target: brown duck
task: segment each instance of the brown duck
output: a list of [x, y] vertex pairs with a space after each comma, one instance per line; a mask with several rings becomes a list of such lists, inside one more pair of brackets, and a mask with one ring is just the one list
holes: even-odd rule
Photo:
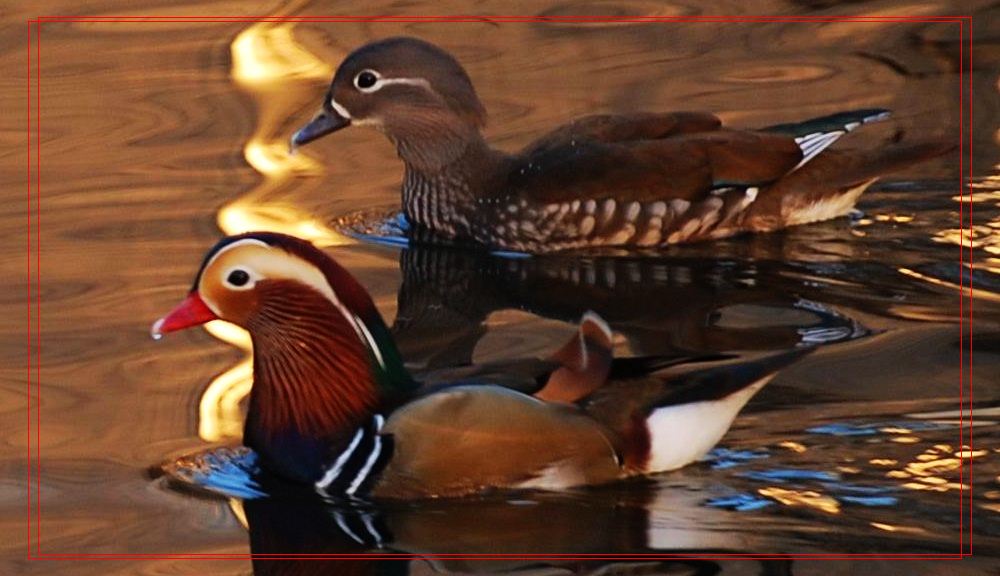
[[828, 149], [838, 138], [866, 123], [888, 118], [888, 110], [877, 109], [858, 110], [756, 130], [726, 129], [715, 115], [698, 112], [644, 113], [586, 116], [552, 131], [514, 155], [491, 148], [480, 135], [487, 115], [465, 70], [449, 53], [427, 42], [401, 36], [371, 43], [352, 52], [338, 68], [318, 114], [291, 137], [292, 149], [349, 125], [372, 126], [392, 140], [406, 168], [402, 188], [403, 209], [409, 223], [445, 238], [478, 243], [495, 248], [538, 253], [595, 246], [659, 246], [724, 237], [743, 232], [765, 232], [842, 216], [849, 212], [862, 192], [883, 174], [948, 151], [953, 147], [939, 142], [889, 145], [878, 149], [857, 151]]
[[462, 495], [490, 489], [564, 489], [679, 468], [700, 458], [720, 440], [744, 404], [780, 370], [806, 353], [800, 350], [744, 362], [723, 364], [672, 375], [651, 374], [651, 364], [612, 361], [610, 329], [599, 318], [587, 314], [576, 336], [529, 379], [535, 393], [518, 391], [501, 375], [471, 372], [457, 379], [420, 387], [404, 367], [384, 321], [364, 288], [342, 267], [308, 242], [275, 233], [251, 233], [223, 239], [209, 251], [184, 302], [153, 326], [154, 337], [219, 318], [247, 328], [253, 341], [254, 377], [243, 441], [258, 453], [263, 469], [285, 480], [310, 486], [327, 497], [417, 498]]

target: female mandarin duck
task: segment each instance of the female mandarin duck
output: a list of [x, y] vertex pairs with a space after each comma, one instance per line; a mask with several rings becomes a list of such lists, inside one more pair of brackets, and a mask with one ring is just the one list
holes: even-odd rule
[[586, 315], [577, 336], [555, 354], [546, 371], [539, 374], [534, 396], [471, 375], [460, 381], [419, 387], [404, 367], [385, 324], [367, 292], [344, 268], [306, 241], [276, 233], [251, 233], [222, 239], [206, 256], [188, 297], [176, 309], [153, 325], [154, 336], [221, 318], [249, 330], [253, 343], [253, 381], [243, 442], [258, 453], [264, 468], [289, 481], [313, 485], [322, 495], [397, 498], [457, 496], [492, 488], [562, 489], [679, 468], [702, 456], [720, 440], [743, 405], [780, 369], [802, 355], [801, 351], [776, 355], [752, 362], [697, 370], [671, 379], [648, 377], [642, 364], [611, 361], [611, 332], [597, 316]]
[[860, 110], [756, 130], [727, 130], [713, 114], [692, 112], [591, 115], [555, 129], [513, 156], [489, 147], [480, 134], [486, 115], [466, 72], [450, 54], [427, 42], [403, 37], [373, 42], [356, 50], [339, 66], [319, 113], [290, 139], [293, 148], [350, 125], [372, 126], [389, 136], [406, 166], [402, 190], [403, 209], [410, 223], [447, 238], [475, 242], [497, 248], [538, 253], [593, 246], [657, 246], [724, 237], [743, 232], [763, 232], [843, 216], [851, 210], [860, 194], [882, 174], [952, 149], [939, 143], [899, 145], [861, 152], [826, 150], [839, 137], [865, 123], [887, 118], [887, 110]]

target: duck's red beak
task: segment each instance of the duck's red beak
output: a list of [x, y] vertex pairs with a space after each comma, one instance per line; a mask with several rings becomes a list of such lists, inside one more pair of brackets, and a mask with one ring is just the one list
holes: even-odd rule
[[217, 315], [206, 305], [197, 292], [191, 292], [185, 300], [167, 315], [156, 321], [151, 328], [151, 336], [155, 339], [161, 338], [163, 334], [203, 324], [212, 320], [218, 319]]

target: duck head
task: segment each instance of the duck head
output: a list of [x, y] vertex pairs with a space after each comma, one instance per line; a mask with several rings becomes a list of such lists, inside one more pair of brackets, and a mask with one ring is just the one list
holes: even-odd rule
[[460, 156], [471, 142], [481, 142], [479, 131], [485, 123], [486, 113], [465, 70], [450, 54], [430, 43], [415, 38], [397, 37], [370, 43], [352, 52], [338, 68], [319, 112], [290, 138], [292, 149], [350, 125], [371, 126], [386, 134], [396, 145], [400, 155], [408, 164], [425, 171], [436, 169]]
[[364, 288], [339, 264], [306, 241], [285, 235], [258, 232], [224, 238], [209, 251], [184, 302], [152, 326], [154, 337], [221, 318], [247, 329], [253, 342], [254, 378], [243, 442], [262, 454], [265, 466], [297, 481], [312, 481], [322, 465], [324, 446], [353, 430], [384, 405], [403, 399], [415, 386], [402, 363], [385, 323]]

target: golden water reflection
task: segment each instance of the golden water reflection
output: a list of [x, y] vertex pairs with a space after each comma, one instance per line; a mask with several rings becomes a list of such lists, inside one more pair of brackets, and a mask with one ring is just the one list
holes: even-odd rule
[[244, 146], [243, 154], [247, 163], [265, 178], [255, 189], [220, 209], [217, 219], [220, 228], [226, 235], [261, 230], [280, 232], [301, 237], [321, 246], [341, 245], [349, 242], [348, 238], [338, 233], [310, 214], [286, 203], [276, 204], [260, 201], [267, 192], [278, 188], [294, 177], [304, 175], [315, 176], [323, 173], [321, 165], [306, 155], [290, 153], [284, 134], [271, 134], [279, 120], [287, 111], [273, 108], [283, 100], [264, 97], [273, 89], [287, 90], [295, 86], [295, 80], [326, 79], [333, 73], [333, 69], [295, 42], [291, 24], [257, 23], [247, 28], [234, 39], [231, 47], [232, 63], [231, 76], [236, 84], [253, 94], [259, 95], [260, 118], [255, 133]]
[[813, 508], [827, 513], [836, 514], [840, 512], [840, 504], [835, 498], [825, 495], [813, 490], [799, 490], [776, 487], [759, 488], [758, 493], [762, 496], [773, 499], [782, 504], [788, 506], [803, 506]]
[[295, 41], [293, 33], [294, 24], [260, 22], [252, 25], [236, 36], [231, 45], [232, 67], [231, 76], [239, 85], [249, 88], [255, 87], [268, 88], [275, 84], [293, 79], [317, 79], [328, 80], [334, 71], [331, 66], [308, 51]]
[[238, 439], [242, 436], [242, 426], [243, 418], [240, 402], [249, 393], [252, 383], [252, 371], [251, 342], [248, 332], [233, 324], [218, 320], [206, 324], [205, 329], [213, 336], [246, 352], [247, 356], [235, 366], [213, 379], [201, 396], [199, 404], [199, 437], [208, 442], [214, 442]]
[[914, 490], [924, 490], [940, 492], [946, 492], [952, 490], [970, 490], [970, 485], [946, 477], [952, 476], [963, 467], [963, 461], [980, 457], [989, 453], [985, 450], [973, 450], [967, 446], [962, 446], [957, 452], [951, 445], [943, 444], [937, 444], [929, 448], [902, 467], [888, 471], [885, 477], [909, 481], [902, 483], [903, 488]]
[[871, 526], [884, 531], [908, 534], [925, 534], [928, 532], [924, 529], [919, 527], [892, 525], [892, 524], [876, 522], [870, 522]]
[[[231, 76], [234, 82], [258, 98], [261, 118], [254, 133], [243, 148], [244, 160], [264, 178], [255, 188], [221, 208], [217, 215], [217, 225], [227, 235], [256, 231], [273, 231], [297, 236], [322, 247], [347, 244], [350, 240], [310, 214], [290, 204], [262, 201], [266, 195], [299, 176], [315, 176], [323, 173], [322, 166], [307, 155], [291, 153], [283, 134], [272, 134], [278, 121], [266, 122], [267, 118], [277, 119], [287, 111], [274, 109], [276, 100], [263, 96], [275, 89], [287, 90], [297, 80], [329, 79], [333, 72], [332, 68], [295, 42], [292, 23], [255, 23], [236, 36], [231, 46], [232, 63]], [[252, 387], [252, 347], [247, 332], [232, 324], [217, 321], [206, 324], [206, 329], [212, 336], [244, 351], [247, 355], [238, 364], [213, 379], [202, 394], [199, 403], [199, 437], [208, 442], [228, 441], [241, 438], [243, 416], [240, 404]]]

